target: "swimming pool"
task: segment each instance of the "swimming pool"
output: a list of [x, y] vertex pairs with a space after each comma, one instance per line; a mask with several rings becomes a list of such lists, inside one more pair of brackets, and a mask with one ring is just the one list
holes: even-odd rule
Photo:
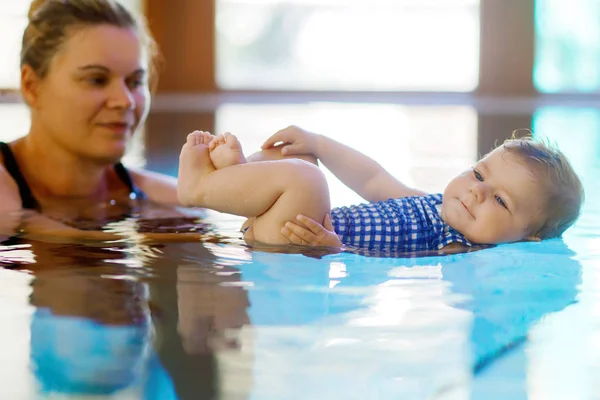
[[[216, 228], [204, 243], [177, 243], [149, 246], [134, 240], [108, 246], [38, 242], [0, 246], [0, 325], [0, 399], [68, 398], [161, 399], [587, 399], [596, 398], [600, 326], [597, 312], [600, 254], [597, 249], [600, 209], [594, 179], [600, 171], [599, 112], [591, 109], [547, 108], [536, 111], [533, 127], [557, 142], [572, 159], [586, 186], [587, 199], [582, 219], [560, 240], [506, 245], [477, 252], [440, 257], [404, 258], [376, 258], [347, 253], [328, 255], [281, 254], [250, 250], [238, 239], [239, 218], [213, 214], [207, 218]], [[378, 111], [379, 122], [387, 111]], [[432, 160], [440, 155], [426, 153]]]

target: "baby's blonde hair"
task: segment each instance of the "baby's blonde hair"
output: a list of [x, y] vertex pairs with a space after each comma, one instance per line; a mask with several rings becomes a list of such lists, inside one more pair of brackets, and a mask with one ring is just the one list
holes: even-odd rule
[[515, 130], [512, 138], [507, 140], [503, 144], [503, 148], [507, 151], [520, 157], [531, 170], [534, 176], [539, 183], [542, 190], [543, 205], [542, 214], [531, 227], [530, 235], [543, 239], [559, 237], [576, 221], [579, 216], [584, 199], [584, 190], [581, 182], [567, 158], [559, 149], [542, 139], [534, 139], [530, 137], [517, 138]]

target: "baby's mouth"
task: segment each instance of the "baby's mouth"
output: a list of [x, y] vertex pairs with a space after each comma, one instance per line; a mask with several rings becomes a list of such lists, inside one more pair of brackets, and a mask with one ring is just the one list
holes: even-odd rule
[[474, 216], [469, 209], [465, 204], [465, 203], [461, 201], [461, 203], [462, 205], [469, 214], [474, 220], [475, 217]]

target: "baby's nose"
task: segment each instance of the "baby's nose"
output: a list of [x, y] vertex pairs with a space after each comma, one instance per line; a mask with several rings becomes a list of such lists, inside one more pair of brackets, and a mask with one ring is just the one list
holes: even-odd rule
[[489, 193], [489, 186], [484, 182], [477, 182], [472, 186], [471, 190], [475, 196], [478, 202], [481, 202], [485, 200]]

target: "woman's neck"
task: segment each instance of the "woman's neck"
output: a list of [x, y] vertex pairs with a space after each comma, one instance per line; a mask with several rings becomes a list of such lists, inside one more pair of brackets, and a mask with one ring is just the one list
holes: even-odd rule
[[101, 197], [107, 193], [107, 180], [106, 176], [108, 165], [102, 165], [79, 156], [58, 145], [47, 136], [37, 135], [30, 133], [15, 144], [15, 153], [21, 165], [22, 170], [32, 188], [44, 196], [57, 197], [71, 197], [84, 198]]

